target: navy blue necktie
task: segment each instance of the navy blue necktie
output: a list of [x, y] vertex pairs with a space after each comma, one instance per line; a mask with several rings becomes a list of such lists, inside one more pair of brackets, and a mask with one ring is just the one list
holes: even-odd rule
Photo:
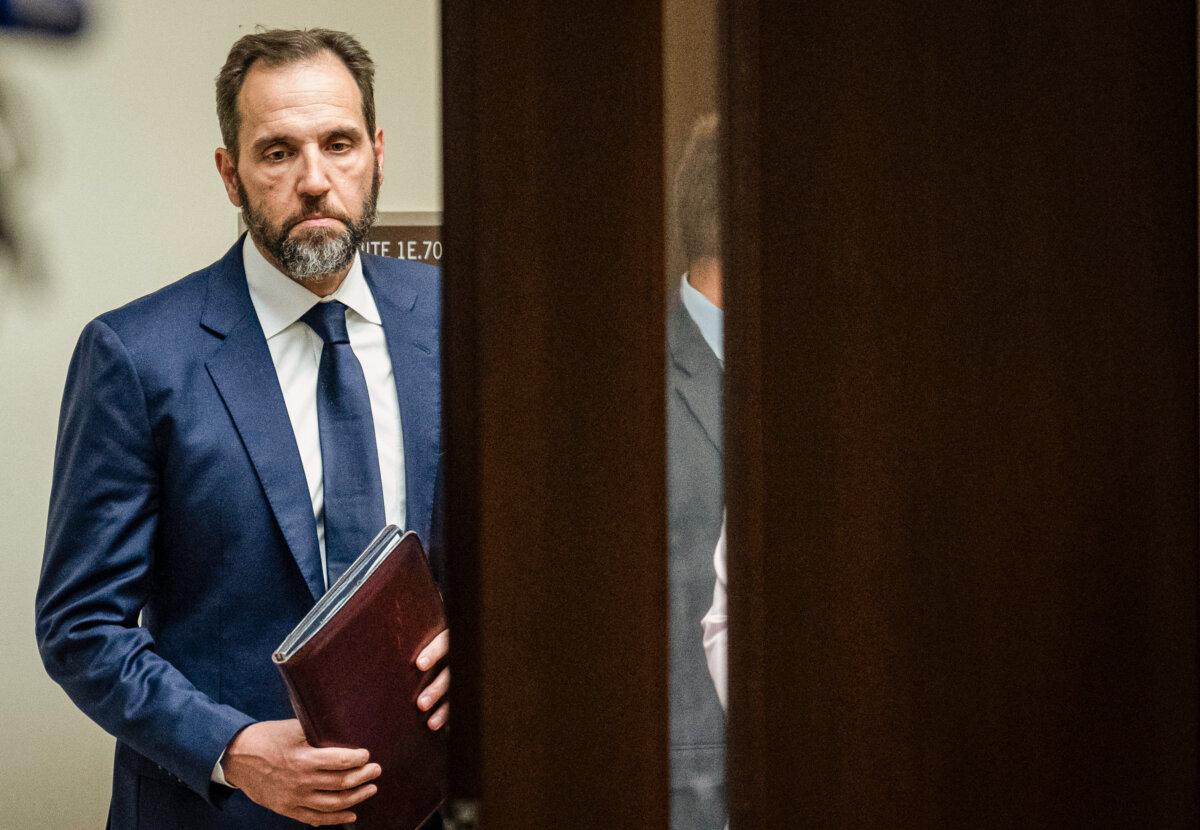
[[333, 583], [365, 548], [384, 525], [385, 513], [374, 426], [367, 387], [362, 368], [350, 345], [345, 318], [346, 305], [334, 301], [317, 304], [301, 318], [324, 342], [318, 372], [317, 405], [323, 473], [325, 546], [329, 586]]

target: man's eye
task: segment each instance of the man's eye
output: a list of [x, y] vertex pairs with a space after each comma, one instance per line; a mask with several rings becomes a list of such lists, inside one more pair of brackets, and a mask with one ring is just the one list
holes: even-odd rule
[[346, 141], [335, 141], [330, 144], [331, 151], [336, 152], [345, 152], [351, 149], [352, 146], [350, 142]]
[[273, 162], [277, 162], [286, 160], [290, 154], [287, 150], [281, 149], [269, 151], [264, 156], [266, 160]]

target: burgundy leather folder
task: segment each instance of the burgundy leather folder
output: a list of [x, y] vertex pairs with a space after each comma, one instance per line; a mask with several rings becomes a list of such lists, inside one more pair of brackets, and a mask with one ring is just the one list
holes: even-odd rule
[[415, 668], [415, 657], [446, 625], [441, 599], [418, 537], [388, 525], [275, 651], [273, 658], [285, 681], [296, 714], [311, 745], [365, 748], [382, 769], [376, 794], [354, 808], [361, 830], [413, 830], [429, 818], [446, 796], [446, 749], [443, 731], [434, 732], [427, 727], [428, 714], [417, 709], [416, 698], [441, 668], [439, 664], [424, 672]]

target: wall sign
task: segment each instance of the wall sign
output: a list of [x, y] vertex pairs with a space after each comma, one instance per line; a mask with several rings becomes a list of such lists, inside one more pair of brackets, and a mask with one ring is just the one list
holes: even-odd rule
[[442, 214], [438, 212], [380, 212], [375, 223], [362, 247], [364, 252], [373, 254], [423, 262], [433, 265], [440, 265], [443, 253], [441, 235]]

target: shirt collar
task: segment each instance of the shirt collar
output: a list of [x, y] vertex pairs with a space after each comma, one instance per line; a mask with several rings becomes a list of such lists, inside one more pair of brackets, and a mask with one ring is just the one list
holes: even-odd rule
[[381, 325], [382, 321], [363, 273], [360, 254], [356, 251], [349, 271], [338, 289], [326, 298], [320, 298], [285, 275], [267, 261], [247, 233], [243, 245], [243, 260], [250, 296], [266, 339], [270, 339], [294, 323], [318, 302], [338, 300], [371, 324]]
[[706, 342], [722, 365], [724, 361], [723, 348], [723, 311], [690, 284], [686, 272], [681, 281], [680, 294], [682, 302], [689, 315], [696, 324]]

